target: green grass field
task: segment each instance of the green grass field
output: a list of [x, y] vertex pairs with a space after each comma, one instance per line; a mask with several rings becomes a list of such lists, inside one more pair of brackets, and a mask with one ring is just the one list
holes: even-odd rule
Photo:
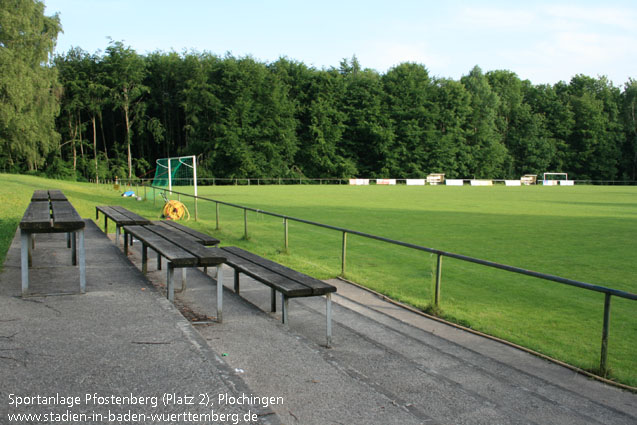
[[[199, 195], [211, 198], [417, 244], [636, 293], [637, 263], [634, 258], [637, 247], [637, 187], [586, 186], [564, 187], [458, 187], [370, 186], [219, 186], [199, 188]], [[441, 314], [445, 318], [511, 341], [588, 370], [595, 370], [599, 364], [604, 295], [446, 258], [443, 262]], [[320, 278], [333, 277], [341, 272], [341, 233], [291, 221], [289, 225], [289, 252], [284, 252], [283, 219], [248, 212], [248, 240], [244, 239], [244, 218], [242, 210], [220, 205], [220, 230], [215, 230], [215, 203], [198, 201], [198, 223], [191, 219], [189, 225], [219, 237], [225, 245], [238, 245]], [[436, 259], [430, 254], [349, 235], [346, 278], [423, 309], [431, 307]], [[62, 189], [83, 217], [94, 217], [94, 205], [119, 204], [152, 218], [158, 218], [162, 203], [159, 198], [142, 202], [120, 196], [110, 187], [0, 174], [0, 233], [3, 256], [34, 189], [55, 187]], [[608, 359], [612, 378], [637, 387], [637, 306], [636, 302], [613, 297]], [[191, 198], [181, 197], [193, 215], [195, 209]]]

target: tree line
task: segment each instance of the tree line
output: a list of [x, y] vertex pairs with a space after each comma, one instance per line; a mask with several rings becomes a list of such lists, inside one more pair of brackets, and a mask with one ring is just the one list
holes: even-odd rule
[[[267, 64], [248, 57], [195, 52], [157, 52], [141, 55], [119, 41], [111, 41], [104, 51], [91, 54], [77, 47], [52, 58], [52, 43], [33, 42], [32, 53], [21, 53], [26, 43], [12, 43], [5, 30], [7, 17], [2, 15], [0, 93], [0, 159], [6, 172], [37, 171], [55, 177], [95, 179], [152, 175], [156, 158], [180, 155], [198, 155], [199, 176], [227, 178], [328, 177], [373, 177], [420, 178], [437, 171], [451, 178], [513, 178], [550, 171], [568, 172], [573, 179], [614, 180], [635, 180], [637, 164], [637, 80], [630, 79], [620, 88], [604, 77], [574, 76], [569, 82], [535, 85], [506, 70], [483, 72], [477, 65], [459, 80], [431, 76], [424, 65], [404, 62], [383, 73], [362, 67], [355, 57], [343, 60], [338, 67], [319, 69], [285, 58]], [[58, 17], [42, 17], [44, 23], [33, 33], [58, 36]], [[22, 54], [27, 65], [18, 67], [13, 59]], [[28, 33], [22, 28], [14, 33], [15, 40]], [[18, 3], [40, 5], [35, 0], [14, 0]], [[17, 27], [38, 23], [25, 18]]]

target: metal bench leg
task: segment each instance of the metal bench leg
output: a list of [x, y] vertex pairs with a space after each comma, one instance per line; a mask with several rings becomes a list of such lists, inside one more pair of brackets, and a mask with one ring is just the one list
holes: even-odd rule
[[72, 265], [75, 266], [77, 265], [77, 255], [76, 236], [76, 232], [72, 232], [68, 234], [70, 235], [71, 247]]
[[181, 281], [182, 285], [180, 290], [179, 291], [180, 293], [184, 291], [185, 291], [187, 282], [187, 268], [183, 267], [182, 270], [182, 277]]
[[108, 219], [105, 213], [104, 216], [104, 232], [107, 236], [108, 234]]
[[71, 232], [67, 232], [66, 234], [67, 244], [67, 248], [71, 248]]
[[162, 268], [162, 262], [160, 253], [156, 251], [157, 259], [157, 270], [161, 270]]
[[21, 270], [22, 290], [22, 294], [23, 298], [27, 293], [28, 291], [29, 281], [29, 274], [28, 270], [29, 264], [29, 251], [30, 239], [29, 234], [25, 232], [21, 232]]
[[173, 268], [171, 263], [168, 263], [167, 272], [167, 297], [170, 302], [174, 302], [174, 284], [173, 280], [174, 274], [174, 268]]
[[[80, 292], [85, 294], [86, 290], [86, 264], [85, 241], [85, 234], [83, 228], [78, 231], [79, 235], [79, 252], [80, 284]], [[75, 232], [72, 239], [75, 240]]]
[[326, 296], [326, 337], [327, 341], [326, 346], [327, 348], [331, 348], [332, 334], [332, 322], [331, 318], [332, 314], [331, 293], [327, 293]]
[[273, 313], [277, 311], [276, 308], [276, 290], [273, 288], [271, 288], [271, 312], [273, 312]]
[[[124, 231], [124, 253], [127, 257], [128, 253], [128, 239], [129, 235], [128, 232]], [[116, 238], [118, 238], [119, 234], [119, 227], [117, 227], [117, 234]], [[117, 242], [116, 244], [118, 245]], [[132, 238], [132, 235], [131, 236]]]
[[205, 266], [203, 268], [203, 273], [206, 274], [208, 273], [208, 268], [209, 267]]
[[289, 324], [288, 314], [289, 306], [289, 298], [282, 294], [282, 323], [285, 324]]
[[28, 263], [27, 261], [28, 267], [32, 267], [32, 252], [34, 244], [34, 234], [28, 233], [28, 244], [27, 249]]
[[148, 264], [147, 266], [148, 260], [148, 245], [142, 242], [142, 270], [143, 274], [147, 274], [148, 268]]
[[240, 294], [240, 280], [239, 271], [235, 269], [234, 278], [234, 289], [236, 294]]
[[115, 238], [116, 246], [119, 246], [120, 228], [120, 226], [118, 225], [116, 225], [116, 234]]
[[217, 278], [216, 276], [217, 283], [217, 322], [222, 324], [223, 318], [222, 320], [223, 302], [223, 280], [222, 265], [217, 265]]

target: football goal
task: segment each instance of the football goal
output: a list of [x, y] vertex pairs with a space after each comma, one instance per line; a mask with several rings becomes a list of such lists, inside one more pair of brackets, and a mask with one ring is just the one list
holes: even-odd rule
[[182, 157], [161, 158], [156, 161], [156, 165], [155, 175], [153, 181], [153, 186], [167, 187], [171, 193], [174, 186], [194, 186], [194, 195], [197, 196], [197, 181], [196, 156], [180, 156]]
[[547, 186], [554, 185], [563, 184], [562, 181], [569, 181], [567, 173], [543, 173], [543, 185]]

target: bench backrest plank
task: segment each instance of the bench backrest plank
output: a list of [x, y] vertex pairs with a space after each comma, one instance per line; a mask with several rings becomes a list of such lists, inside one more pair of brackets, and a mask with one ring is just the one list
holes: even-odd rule
[[153, 232], [140, 225], [133, 225], [129, 226], [124, 226], [124, 231], [132, 235], [146, 244], [152, 246], [152, 248], [158, 252], [170, 262], [177, 266], [195, 266], [198, 262], [197, 258], [190, 253], [177, 246], [156, 233]]

